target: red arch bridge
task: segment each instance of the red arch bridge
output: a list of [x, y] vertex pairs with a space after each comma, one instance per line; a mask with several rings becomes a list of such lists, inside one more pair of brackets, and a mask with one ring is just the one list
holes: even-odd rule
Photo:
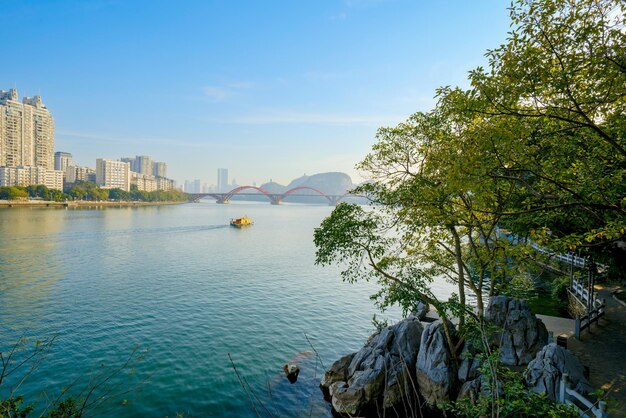
[[[218, 204], [227, 204], [233, 196], [237, 195], [242, 196], [266, 196], [272, 205], [278, 205], [282, 203], [284, 199], [290, 195], [301, 197], [321, 196], [325, 198], [331, 206], [335, 206], [345, 197], [351, 195], [348, 193], [341, 195], [330, 195], [312, 187], [302, 186], [290, 189], [281, 194], [277, 194], [271, 193], [261, 187], [251, 186], [240, 186], [226, 193], [202, 193], [190, 194], [195, 201], [205, 197], [211, 197], [215, 199]], [[302, 191], [309, 191], [309, 193], [301, 193], [293, 194]], [[252, 189], [255, 191], [247, 191]]]

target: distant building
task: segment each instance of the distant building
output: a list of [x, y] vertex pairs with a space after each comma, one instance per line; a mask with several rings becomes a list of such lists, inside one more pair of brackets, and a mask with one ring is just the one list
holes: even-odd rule
[[167, 177], [167, 168], [165, 162], [159, 162], [153, 161], [150, 157], [145, 155], [141, 156], [138, 156], [132, 157], [126, 157], [120, 158], [120, 161], [129, 163], [131, 171], [142, 174], [147, 175], [151, 175], [157, 177]]
[[153, 171], [152, 161], [149, 156], [135, 156], [135, 166], [133, 171], [146, 175], [152, 175]]
[[29, 166], [42, 167], [48, 170], [54, 170], [54, 119], [42, 101], [40, 95], [32, 98], [24, 97], [20, 104], [16, 88], [9, 90], [0, 90], [0, 166], [8, 167]]
[[131, 178], [130, 164], [126, 162], [100, 158], [96, 160], [96, 182], [100, 187], [110, 189], [115, 188], [119, 188], [126, 191], [130, 191], [130, 182]]
[[228, 169], [224, 168], [218, 168], [217, 173], [217, 184], [218, 192], [226, 192], [230, 190], [228, 186]]
[[43, 167], [25, 166], [17, 166], [15, 167], [0, 167], [0, 187], [5, 186], [17, 186], [44, 185], [50, 189], [63, 190], [63, 171], [49, 170]]
[[153, 162], [153, 170], [152, 174], [156, 177], [167, 177], [166, 171], [167, 171], [166, 163], [164, 162]]
[[65, 169], [65, 179], [66, 183], [72, 183], [90, 181], [95, 183], [96, 179], [95, 170], [91, 168], [87, 167], [83, 167], [71, 165]]
[[150, 175], [140, 174], [142, 173], [131, 172], [131, 185], [136, 185], [139, 191], [145, 191], [149, 192], [154, 191], [168, 191], [174, 189], [174, 180], [163, 177], [158, 177]]
[[62, 152], [59, 151], [54, 154], [54, 170], [61, 171], [65, 171], [67, 167], [72, 165], [72, 153]]
[[153, 176], [135, 172], [131, 172], [131, 185], [136, 185], [139, 191], [144, 191], [149, 192], [158, 190], [157, 178]]
[[121, 159], [119, 160], [123, 162], [129, 163], [131, 171], [139, 172], [138, 171], [136, 167], [136, 160], [133, 156], [133, 158], [127, 157], [119, 158]]
[[202, 190], [201, 183], [200, 179], [196, 179], [191, 181], [189, 180], [185, 180], [183, 190], [184, 188], [184, 192], [189, 193], [201, 193]]
[[156, 177], [157, 186], [157, 190], [167, 191], [174, 190], [175, 186], [175, 184], [174, 180], [163, 177]]

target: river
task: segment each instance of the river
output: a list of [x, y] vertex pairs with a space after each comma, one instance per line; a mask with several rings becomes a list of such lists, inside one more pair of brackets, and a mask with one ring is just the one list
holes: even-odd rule
[[[323, 400], [317, 386], [324, 367], [342, 355], [360, 348], [374, 329], [371, 320], [376, 308], [368, 296], [377, 290], [373, 283], [342, 283], [338, 268], [314, 266], [313, 230], [333, 210], [329, 206], [235, 202], [226, 206], [204, 201], [196, 204], [131, 208], [88, 209], [17, 208], [0, 210], [0, 350], [5, 353], [23, 335], [31, 346], [35, 340], [57, 336], [49, 353], [18, 391], [39, 410], [65, 386], [75, 397], [93, 381], [115, 374], [103, 387], [107, 397], [95, 412], [110, 416], [175, 416], [178, 412], [193, 416], [256, 416], [253, 404], [265, 415], [264, 407], [279, 416], [329, 416], [329, 407]], [[298, 381], [292, 386], [281, 373], [283, 363], [296, 360], [302, 369]], [[245, 215], [252, 217], [256, 225], [241, 229], [228, 227], [228, 219]], [[143, 357], [115, 375], [116, 371], [135, 351]], [[400, 313], [394, 309], [381, 316], [398, 320]], [[0, 388], [3, 395], [14, 380], [9, 379]]]

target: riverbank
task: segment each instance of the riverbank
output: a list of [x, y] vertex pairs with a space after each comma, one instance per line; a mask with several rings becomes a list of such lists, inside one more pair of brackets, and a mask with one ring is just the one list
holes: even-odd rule
[[66, 208], [89, 207], [117, 207], [140, 206], [165, 205], [174, 205], [188, 203], [187, 201], [171, 201], [155, 202], [133, 201], [66, 201], [62, 202], [35, 200], [0, 200], [0, 208], [27, 207], [62, 207]]

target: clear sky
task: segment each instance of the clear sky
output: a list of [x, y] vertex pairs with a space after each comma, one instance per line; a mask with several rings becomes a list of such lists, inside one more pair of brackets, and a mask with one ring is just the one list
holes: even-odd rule
[[377, 127], [395, 125], [417, 111], [432, 108], [435, 88], [444, 85], [466, 85], [467, 71], [485, 63], [484, 52], [504, 42], [509, 27], [508, 0], [290, 0], [279, 1], [141, 0], [22, 1], [0, 0], [2, 64], [0, 68], [0, 89], [17, 87], [20, 97], [40, 94], [56, 119], [56, 150], [71, 152], [79, 165], [95, 166], [96, 157], [117, 158], [144, 154], [168, 163], [168, 176], [178, 180], [199, 178], [215, 184], [217, 167], [226, 167], [239, 184], [272, 180], [285, 183], [301, 175], [329, 171], [345, 171], [357, 180], [354, 165], [370, 150]]

